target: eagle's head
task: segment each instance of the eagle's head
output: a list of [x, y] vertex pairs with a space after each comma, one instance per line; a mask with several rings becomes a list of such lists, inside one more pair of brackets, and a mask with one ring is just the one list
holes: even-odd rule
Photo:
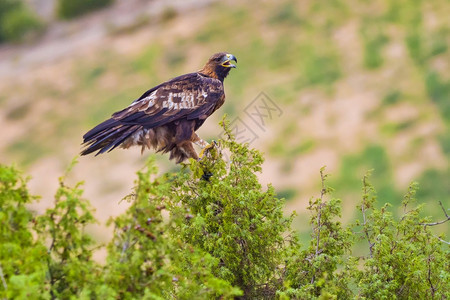
[[216, 78], [222, 81], [228, 74], [231, 69], [237, 67], [231, 62], [233, 61], [237, 63], [237, 58], [233, 55], [229, 53], [224, 52], [220, 52], [215, 54], [210, 57], [208, 61], [200, 72], [211, 77]]

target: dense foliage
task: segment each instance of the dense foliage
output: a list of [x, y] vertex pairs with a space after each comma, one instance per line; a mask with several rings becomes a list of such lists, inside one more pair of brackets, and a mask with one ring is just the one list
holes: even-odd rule
[[26, 38], [28, 34], [39, 31], [42, 27], [42, 23], [34, 13], [25, 4], [22, 0], [0, 0], [0, 43], [7, 41], [14, 41], [12, 42], [22, 41]]
[[[111, 220], [115, 235], [107, 247], [108, 255], [104, 265], [93, 261], [92, 254], [96, 247], [93, 239], [86, 231], [86, 226], [95, 222], [89, 202], [82, 198], [81, 186], [67, 187], [62, 176], [53, 207], [41, 216], [34, 216], [25, 206], [36, 199], [27, 191], [26, 180], [14, 167], [0, 165], [0, 297], [19, 299], [37, 298], [48, 299], [195, 299], [228, 299], [238, 297], [246, 299], [445, 299], [450, 296], [449, 253], [445, 240], [431, 231], [431, 226], [443, 224], [446, 220], [435, 222], [420, 216], [421, 207], [414, 204], [416, 184], [412, 184], [403, 199], [402, 206], [403, 214], [398, 220], [393, 217], [387, 204], [378, 210], [375, 206], [376, 197], [374, 189], [365, 175], [362, 186], [362, 199], [358, 207], [359, 217], [357, 222], [346, 227], [340, 223], [341, 201], [331, 196], [332, 190], [327, 184], [327, 175], [321, 170], [322, 187], [319, 197], [310, 200], [309, 209], [312, 229], [310, 243], [302, 246], [290, 225], [295, 216], [285, 217], [283, 213], [284, 200], [277, 197], [272, 186], [262, 187], [255, 174], [261, 171], [262, 154], [236, 142], [225, 124], [226, 138], [202, 160], [184, 165], [180, 171], [156, 177], [157, 170], [152, 160], [139, 172], [134, 192], [123, 199], [131, 202], [131, 206], [123, 215]], [[355, 244], [365, 243], [365, 253], [355, 253]]]

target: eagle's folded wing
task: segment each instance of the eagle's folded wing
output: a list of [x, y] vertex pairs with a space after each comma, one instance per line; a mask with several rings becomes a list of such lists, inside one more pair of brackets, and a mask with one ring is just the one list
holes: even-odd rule
[[152, 128], [164, 125], [184, 117], [188, 119], [204, 119], [211, 114], [223, 94], [223, 88], [221, 82], [218, 80], [202, 76], [197, 73], [191, 73], [175, 78], [148, 91], [135, 101], [127, 108], [114, 114], [112, 118], [124, 124], [133, 125], [140, 125], [146, 128]]

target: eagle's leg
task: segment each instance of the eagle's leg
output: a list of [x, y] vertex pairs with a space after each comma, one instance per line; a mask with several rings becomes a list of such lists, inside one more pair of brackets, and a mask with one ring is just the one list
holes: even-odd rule
[[194, 158], [192, 159], [198, 160], [199, 158], [193, 146], [191, 141], [185, 141], [176, 146], [178, 146], [184, 153], [185, 153], [187, 157]]
[[207, 147], [209, 144], [198, 136], [195, 132], [194, 132], [191, 137], [191, 141], [200, 147], [203, 148]]

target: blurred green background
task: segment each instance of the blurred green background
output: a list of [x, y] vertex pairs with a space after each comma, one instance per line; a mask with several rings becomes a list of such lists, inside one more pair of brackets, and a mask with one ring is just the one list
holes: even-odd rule
[[[43, 196], [43, 201], [33, 209], [40, 211], [50, 203], [57, 184], [57, 178], [80, 149], [83, 134], [153, 86], [170, 78], [199, 69], [212, 53], [226, 50], [238, 57], [238, 66], [225, 81], [226, 103], [198, 132], [205, 139], [217, 138], [222, 130], [217, 124], [224, 113], [249, 127], [257, 137], [250, 146], [265, 152], [266, 161], [260, 177], [263, 183], [273, 183], [280, 197], [286, 197], [287, 211], [304, 212], [310, 197], [320, 195], [320, 167], [326, 165], [336, 196], [344, 200], [343, 221], [351, 221], [356, 215], [355, 206], [361, 194], [361, 179], [368, 170], [373, 169], [372, 181], [377, 189], [380, 204], [389, 202], [398, 207], [410, 181], [419, 181], [418, 201], [425, 204], [425, 211], [438, 219], [444, 218], [438, 200], [448, 207], [450, 202], [450, 7], [448, 0], [422, 1], [418, 0], [238, 1], [104, 1], [99, 5], [86, 0], [78, 7], [67, 7], [67, 1], [38, 0], [25, 2], [0, 0], [0, 137], [0, 163], [15, 164], [33, 176], [30, 185], [34, 192]], [[103, 220], [124, 210], [125, 204], [118, 201], [132, 189], [135, 171], [142, 167], [144, 159], [137, 148], [117, 151], [98, 157], [82, 157], [72, 175], [74, 180], [84, 180], [87, 198], [97, 207], [97, 216]], [[281, 113], [265, 119], [264, 127], [258, 126], [245, 112], [262, 91], [280, 108]], [[158, 155], [161, 171], [178, 169], [166, 156]], [[297, 227], [302, 230], [307, 226], [306, 218], [297, 218]]]

